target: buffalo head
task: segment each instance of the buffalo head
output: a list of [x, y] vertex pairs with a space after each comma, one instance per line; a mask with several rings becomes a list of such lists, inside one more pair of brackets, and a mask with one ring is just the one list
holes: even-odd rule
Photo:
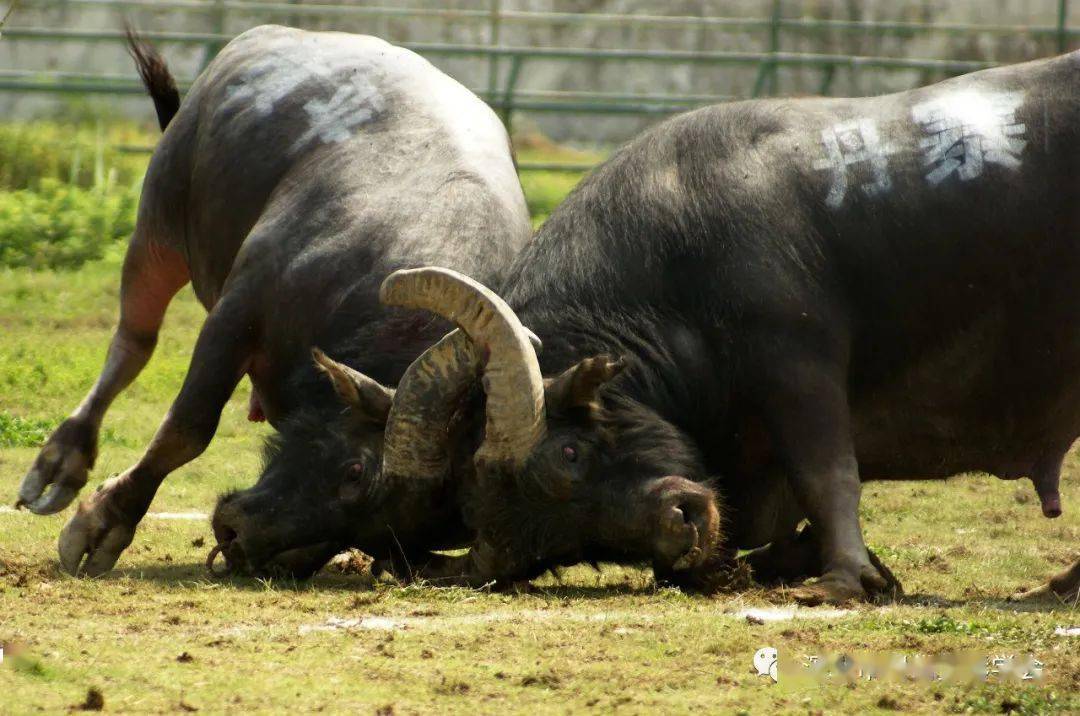
[[[618, 389], [627, 362], [604, 355], [591, 356], [546, 379], [541, 374], [534, 340], [507, 304], [489, 289], [456, 272], [436, 267], [395, 272], [383, 284], [381, 298], [386, 304], [431, 310], [460, 326], [443, 341], [447, 349], [430, 361], [431, 386], [469, 376], [455, 367], [465, 361], [478, 359], [480, 380], [486, 398], [482, 435], [474, 455], [475, 481], [465, 499], [477, 539], [468, 557], [443, 562], [427, 574], [474, 584], [530, 578], [550, 567], [584, 561], [652, 562], [658, 576], [693, 585], [698, 574], [715, 566], [719, 551], [720, 514], [697, 450], [678, 428]], [[440, 398], [463, 387], [450, 385], [426, 395], [411, 394], [422, 403], [409, 408], [418, 412], [436, 409]]]
[[477, 363], [470, 344], [463, 335], [451, 335], [431, 348], [411, 365], [395, 391], [336, 361], [317, 348], [312, 351], [314, 364], [331, 383], [338, 400], [331, 410], [308, 409], [293, 415], [267, 444], [264, 470], [254, 487], [222, 496], [211, 519], [217, 544], [210, 557], [210, 567], [220, 553], [229, 571], [255, 574], [274, 573], [304, 578], [312, 575], [339, 551], [354, 546], [378, 559], [404, 564], [422, 560], [426, 550], [459, 546], [467, 541], [455, 494], [458, 483], [449, 479], [453, 470], [450, 444], [468, 443], [455, 419], [460, 390], [476, 378]]

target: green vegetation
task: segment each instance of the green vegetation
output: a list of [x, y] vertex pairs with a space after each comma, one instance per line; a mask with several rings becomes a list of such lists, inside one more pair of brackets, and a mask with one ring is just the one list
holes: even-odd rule
[[[934, 483], [873, 483], [865, 488], [863, 518], [869, 542], [903, 582], [910, 596], [899, 604], [799, 611], [797, 618], [757, 623], [741, 610], [788, 606], [784, 593], [755, 591], [705, 598], [654, 587], [647, 569], [578, 567], [539, 582], [534, 593], [517, 595], [372, 582], [369, 574], [324, 573], [310, 583], [208, 578], [202, 564], [212, 539], [207, 521], [146, 518], [115, 573], [96, 581], [71, 579], [57, 571], [55, 537], [72, 511], [46, 519], [0, 509], [0, 640], [6, 651], [0, 670], [0, 712], [17, 713], [102, 707], [108, 712], [356, 711], [370, 713], [582, 712], [829, 713], [1035, 713], [1080, 711], [1080, 638], [1055, 635], [1055, 627], [1080, 625], [1077, 605], [1017, 605], [1005, 598], [1021, 587], [1033, 586], [1075, 559], [1080, 527], [1072, 513], [1053, 521], [1042, 519], [1030, 484], [967, 476]], [[0, 268], [0, 504], [9, 504], [45, 433], [73, 409], [97, 375], [115, 319], [120, 267], [119, 251], [106, 251], [104, 257], [67, 271]], [[846, 650], [930, 654], [966, 649], [986, 654], [1036, 654], [1046, 663], [1046, 682], [1035, 686], [991, 685], [975, 687], [871, 682], [800, 689], [771, 684], [751, 672], [751, 655], [766, 644], [793, 656]], [[179, 387], [204, 313], [186, 288], [171, 307], [155, 357], [139, 380], [114, 404], [89, 490], [136, 460]], [[153, 513], [209, 512], [220, 491], [251, 484], [267, 427], [246, 423], [246, 381], [224, 411], [217, 437], [206, 453], [165, 482], [152, 508]], [[1065, 505], [1080, 505], [1080, 460], [1074, 452], [1066, 464], [1063, 494]], [[530, 189], [534, 210], [551, 202]]]
[[133, 187], [117, 189], [107, 184], [89, 190], [51, 179], [42, 181], [38, 188], [0, 192], [0, 266], [40, 268], [76, 268], [91, 260], [100, 259], [108, 249], [122, 249], [122, 241], [129, 236], [134, 227], [137, 193]]
[[121, 153], [117, 148], [128, 143], [149, 144], [154, 140], [130, 125], [110, 125], [110, 130], [89, 130], [66, 124], [39, 122], [32, 124], [0, 124], [0, 267], [46, 269], [76, 268], [90, 261], [102, 258], [108, 251], [122, 251], [123, 241], [133, 229], [139, 188], [147, 156]]
[[[74, 269], [109, 254], [123, 251], [124, 243], [134, 226], [139, 190], [148, 157], [145, 153], [120, 151], [125, 147], [151, 147], [158, 137], [151, 131], [123, 123], [111, 123], [108, 129], [86, 129], [84, 124], [41, 122], [30, 124], [0, 124], [0, 267], [43, 269]], [[521, 175], [534, 225], [538, 227], [583, 175], [578, 172], [529, 170]], [[525, 136], [518, 139], [520, 160], [572, 164], [592, 164], [603, 158], [600, 154], [560, 148], [541, 137]]]
[[15, 447], [40, 447], [59, 423], [59, 420], [41, 419], [25, 419], [5, 413], [0, 413], [0, 447], [8, 448]]
[[60, 181], [85, 189], [100, 187], [111, 179], [111, 184], [127, 187], [140, 181], [147, 162], [146, 154], [123, 152], [126, 146], [152, 146], [158, 137], [148, 130], [127, 123], [110, 123], [107, 128], [93, 125], [38, 121], [33, 123], [0, 123], [0, 189], [11, 190], [34, 188], [47, 179]]

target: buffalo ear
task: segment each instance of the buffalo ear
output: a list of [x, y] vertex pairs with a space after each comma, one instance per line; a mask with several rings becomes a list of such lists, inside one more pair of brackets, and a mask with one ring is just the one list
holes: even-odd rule
[[358, 416], [376, 423], [385, 424], [394, 399], [394, 390], [386, 387], [348, 366], [330, 359], [320, 348], [312, 347], [312, 355], [316, 368], [329, 378], [337, 395]]
[[626, 366], [625, 358], [613, 359], [609, 356], [601, 355], [586, 359], [571, 367], [555, 378], [548, 380], [545, 389], [547, 405], [553, 408], [591, 408], [596, 406], [598, 393], [601, 387], [624, 370]]

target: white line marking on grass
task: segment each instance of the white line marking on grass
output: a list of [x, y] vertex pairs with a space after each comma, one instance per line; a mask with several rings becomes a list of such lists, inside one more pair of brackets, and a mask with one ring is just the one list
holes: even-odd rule
[[170, 512], [148, 513], [148, 517], [157, 519], [168, 520], [208, 520], [210, 516], [206, 513], [193, 511], [187, 511], [183, 512]]
[[1080, 627], [1056, 627], [1053, 633], [1057, 636], [1080, 636]]
[[368, 617], [350, 618], [329, 617], [323, 625], [301, 625], [298, 630], [300, 636], [313, 632], [326, 632], [360, 630], [383, 631], [395, 631], [406, 627], [403, 620], [397, 620], [384, 617], [372, 616]]
[[[208, 520], [209, 516], [207, 513], [195, 511], [184, 511], [180, 512], [152, 512], [145, 515], [151, 519], [174, 520], [188, 520], [192, 521], [201, 520]], [[17, 510], [11, 507], [0, 505], [0, 514], [20, 514], [31, 515], [34, 514], [28, 511]]]
[[[496, 611], [480, 614], [425, 617], [405, 616], [393, 618], [372, 616], [345, 618], [330, 616], [323, 623], [302, 625], [298, 627], [299, 636], [320, 632], [348, 633], [358, 631], [391, 631], [415, 628], [437, 629], [455, 625], [479, 624], [497, 622], [538, 622], [553, 621], [598, 622], [621, 621], [626, 623], [613, 629], [612, 633], [621, 635], [631, 633], [655, 621], [654, 617], [636, 612], [616, 611], [587, 614], [563, 610]], [[855, 613], [854, 610], [819, 608], [780, 607], [742, 609], [738, 611], [717, 613], [717, 617], [744, 620], [748, 615], [767, 621], [778, 621], [798, 619], [833, 620]]]

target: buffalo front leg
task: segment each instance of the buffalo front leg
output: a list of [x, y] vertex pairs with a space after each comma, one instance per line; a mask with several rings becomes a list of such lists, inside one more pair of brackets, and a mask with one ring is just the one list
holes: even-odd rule
[[120, 321], [110, 344], [103, 368], [95, 384], [80, 405], [51, 435], [22, 482], [16, 504], [42, 515], [55, 513], [67, 507], [86, 483], [97, 455], [98, 435], [106, 412], [113, 401], [139, 374], [152, 355], [166, 309], [173, 296], [188, 282], [188, 268], [182, 256], [173, 250], [144, 241], [137, 232], [132, 240], [125, 258], [121, 284]]
[[767, 408], [779, 451], [787, 466], [793, 492], [814, 529], [815, 538], [819, 545], [821, 576], [794, 590], [795, 599], [806, 604], [839, 603], [887, 591], [890, 582], [873, 563], [863, 540], [858, 514], [861, 486], [850, 428], [850, 420], [845, 381], [840, 371], [830, 366], [810, 362], [787, 365], [770, 387]]
[[221, 411], [246, 369], [254, 338], [254, 323], [235, 306], [243, 302], [242, 297], [228, 294], [212, 311], [200, 333], [183, 387], [142, 458], [124, 473], [108, 480], [87, 500], [83, 502], [61, 533], [59, 540], [60, 562], [68, 573], [95, 577], [110, 570], [133, 538], [136, 526], [147, 511], [158, 487], [168, 474], [200, 455], [212, 439], [217, 427]]

